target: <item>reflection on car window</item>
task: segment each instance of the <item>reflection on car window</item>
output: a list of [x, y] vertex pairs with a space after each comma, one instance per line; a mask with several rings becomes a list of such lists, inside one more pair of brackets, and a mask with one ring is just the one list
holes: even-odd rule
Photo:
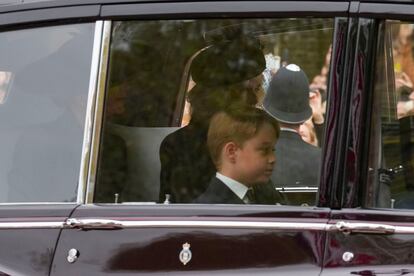
[[6, 101], [10, 86], [12, 78], [12, 72], [2, 71], [0, 71], [0, 104], [4, 104]]
[[379, 81], [375, 81], [375, 87], [371, 136], [369, 172], [369, 182], [366, 200], [367, 206], [393, 208], [414, 209], [414, 174], [413, 159], [414, 124], [413, 120], [414, 110], [414, 94], [413, 90], [414, 72], [413, 46], [414, 48], [413, 24], [396, 21], [387, 21], [380, 26], [380, 47], [378, 51], [376, 77]]
[[0, 152], [0, 202], [75, 202], [80, 163], [87, 96], [88, 90], [93, 38], [94, 24], [71, 25], [4, 32], [0, 34], [0, 131], [1, 135]]
[[332, 34], [332, 19], [305, 19], [191, 20], [127, 22], [114, 22], [112, 31], [110, 61], [103, 129], [98, 169], [98, 179], [94, 195], [94, 202], [208, 203], [315, 205], [317, 191], [327, 96], [327, 82]]

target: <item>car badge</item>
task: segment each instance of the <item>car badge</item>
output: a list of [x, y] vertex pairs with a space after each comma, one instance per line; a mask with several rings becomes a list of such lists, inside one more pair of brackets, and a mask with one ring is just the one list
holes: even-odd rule
[[192, 257], [192, 253], [190, 249], [190, 244], [188, 243], [184, 243], [182, 246], [183, 248], [180, 253], [179, 256], [180, 261], [185, 265], [190, 261]]

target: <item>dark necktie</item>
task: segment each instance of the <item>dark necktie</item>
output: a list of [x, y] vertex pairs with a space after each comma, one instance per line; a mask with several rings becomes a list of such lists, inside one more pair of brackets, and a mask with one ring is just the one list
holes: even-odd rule
[[249, 204], [254, 204], [256, 203], [256, 199], [254, 191], [252, 188], [249, 188], [246, 194], [247, 199], [249, 200]]

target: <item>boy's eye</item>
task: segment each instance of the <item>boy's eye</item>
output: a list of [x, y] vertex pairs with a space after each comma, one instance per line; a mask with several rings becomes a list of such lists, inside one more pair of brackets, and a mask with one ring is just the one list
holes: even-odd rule
[[265, 147], [258, 149], [264, 154], [269, 154], [273, 152], [274, 152], [274, 148], [272, 147]]

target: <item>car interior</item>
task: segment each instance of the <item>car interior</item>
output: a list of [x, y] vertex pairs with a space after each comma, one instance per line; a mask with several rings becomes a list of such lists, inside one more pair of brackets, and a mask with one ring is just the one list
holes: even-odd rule
[[[191, 63], [198, 53], [216, 41], [231, 39], [236, 36], [259, 41], [264, 54], [270, 55], [265, 73], [272, 74], [285, 63], [300, 63], [312, 77], [319, 74], [326, 61], [326, 55], [329, 49], [332, 35], [332, 25], [329, 20], [310, 20], [305, 23], [297, 19], [275, 20], [229, 20], [150, 21], [145, 23], [127, 22], [115, 22], [112, 33], [113, 44], [111, 50], [104, 125], [98, 172], [98, 182], [95, 192], [95, 203], [158, 203], [160, 172], [159, 147], [164, 138], [169, 134], [186, 125], [191, 118], [191, 108], [187, 99], [194, 84], [191, 78]], [[289, 205], [315, 205], [318, 183], [308, 183], [302, 187], [277, 187], [276, 191], [283, 194]], [[310, 51], [306, 57], [299, 54], [304, 51], [293, 45], [300, 45], [302, 40], [312, 37], [325, 44], [321, 47], [317, 43], [309, 45]], [[159, 36], [159, 40], [152, 44], [148, 29]], [[259, 101], [263, 98], [263, 94], [258, 94]], [[147, 39], [141, 35], [149, 35]], [[266, 86], [265, 79], [262, 86]]]

